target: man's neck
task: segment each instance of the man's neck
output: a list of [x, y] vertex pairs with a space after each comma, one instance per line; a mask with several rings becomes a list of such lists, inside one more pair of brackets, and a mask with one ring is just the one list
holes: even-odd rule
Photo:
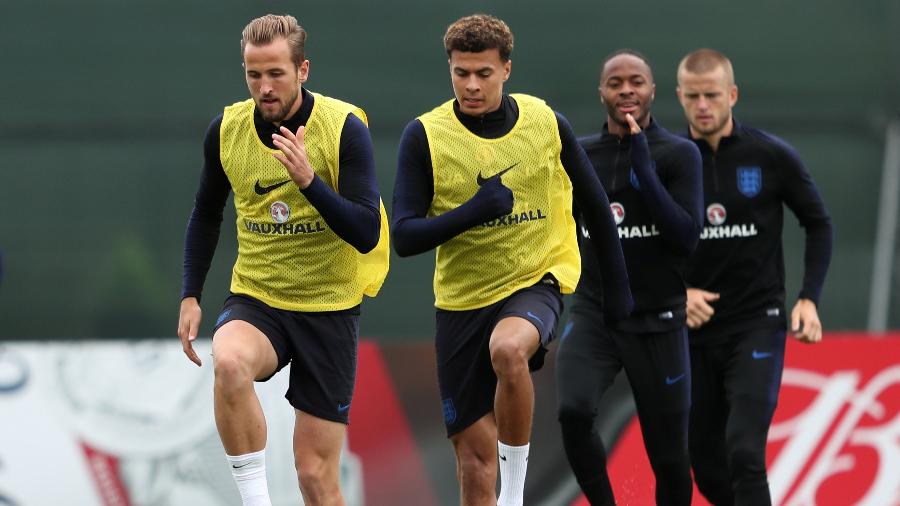
[[283, 122], [287, 122], [297, 114], [301, 107], [303, 102], [303, 98], [304, 92], [303, 88], [301, 87], [298, 92], [297, 98], [288, 113], [282, 121], [272, 123], [279, 128]]
[[725, 125], [717, 131], [709, 134], [703, 134], [695, 130], [693, 126], [690, 126], [690, 133], [693, 139], [703, 139], [710, 147], [713, 152], [717, 151], [722, 138], [732, 135], [734, 128], [733, 119], [730, 115]]

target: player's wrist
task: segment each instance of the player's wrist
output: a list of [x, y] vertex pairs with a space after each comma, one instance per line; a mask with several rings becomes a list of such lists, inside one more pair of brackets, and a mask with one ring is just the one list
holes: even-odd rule
[[184, 295], [181, 301], [181, 307], [190, 306], [199, 306], [199, 296], [191, 295]]
[[800, 296], [799, 298], [798, 296], [797, 304], [808, 304], [812, 306], [813, 308], [817, 308], [817, 302], [811, 298]]
[[310, 175], [304, 175], [294, 178], [294, 182], [301, 191], [305, 191], [310, 189], [317, 178], [315, 172], [310, 169]]

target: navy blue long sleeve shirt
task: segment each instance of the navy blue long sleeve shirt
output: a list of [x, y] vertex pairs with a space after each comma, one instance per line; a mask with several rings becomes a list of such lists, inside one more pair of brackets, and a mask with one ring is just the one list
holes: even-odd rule
[[[606, 124], [602, 132], [579, 140], [605, 188], [615, 214], [635, 304], [633, 315], [618, 325], [621, 329], [635, 332], [667, 330], [684, 324], [686, 299], [684, 273], [688, 257], [697, 243], [702, 223], [701, 157], [695, 145], [667, 131], [651, 119], [650, 125], [639, 134], [619, 137], [610, 133]], [[594, 301], [603, 301], [603, 272], [591, 253], [597, 245], [588, 230], [581, 228], [581, 238], [583, 274], [576, 293]]]
[[[373, 147], [368, 128], [357, 116], [351, 114], [346, 117], [340, 137], [338, 191], [337, 193], [316, 175], [307, 189], [299, 190], [317, 210], [331, 229], [341, 238], [363, 253], [370, 251], [377, 245], [380, 231], [380, 203], [376, 177]], [[212, 122], [207, 130], [203, 145], [204, 162], [194, 206], [188, 223], [185, 240], [182, 291], [182, 297], [199, 297], [217, 245], [225, 204], [231, 189], [219, 156], [221, 113]], [[307, 123], [314, 106], [314, 95], [303, 89], [303, 103], [296, 113], [281, 124], [293, 131]], [[269, 148], [275, 149], [271, 135], [278, 132], [277, 126], [262, 119], [260, 113], [255, 110], [254, 123], [259, 139]]]
[[694, 140], [703, 157], [703, 178], [705, 193], [706, 221], [698, 248], [690, 262], [686, 278], [689, 286], [719, 293], [721, 298], [711, 303], [716, 312], [708, 323], [690, 332], [692, 342], [730, 334], [751, 328], [768, 326], [786, 328], [785, 299], [785, 275], [782, 243], [783, 203], [793, 212], [805, 230], [804, 277], [799, 296], [818, 304], [832, 253], [832, 224], [819, 192], [796, 151], [784, 141], [761, 130], [742, 125], [734, 119], [732, 135], [721, 138], [716, 152], [702, 139]]
[[[401, 135], [393, 204], [392, 231], [394, 248], [400, 256], [408, 256], [431, 250], [461, 233], [491, 218], [488, 214], [492, 208], [488, 199], [478, 195], [458, 208], [436, 217], [427, 216], [434, 195], [433, 170], [428, 142], [424, 127], [419, 120], [412, 120]], [[560, 158], [563, 166], [572, 182], [575, 201], [583, 211], [587, 226], [605, 239], [600, 250], [593, 252], [605, 269], [607, 288], [610, 293], [628, 294], [628, 280], [620, 247], [615, 238], [615, 226], [608, 209], [609, 204], [602, 186], [596, 177], [567, 120], [556, 112], [562, 147]], [[471, 132], [483, 138], [498, 138], [508, 133], [518, 120], [518, 109], [514, 99], [504, 94], [500, 109], [479, 117], [468, 116], [460, 112], [455, 103], [454, 110], [461, 123]], [[604, 311], [610, 319], [620, 319], [629, 313], [632, 304], [629, 295], [621, 296], [606, 301]]]

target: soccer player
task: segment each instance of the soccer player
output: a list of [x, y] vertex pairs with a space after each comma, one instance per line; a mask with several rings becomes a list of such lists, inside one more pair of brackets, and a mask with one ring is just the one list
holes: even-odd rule
[[[461, 18], [448, 27], [444, 39], [455, 97], [409, 123], [402, 135], [394, 193], [393, 232], [396, 251], [403, 257], [437, 248], [434, 287], [436, 302], [436, 349], [439, 384], [447, 433], [455, 450], [462, 505], [522, 505], [534, 400], [530, 371], [540, 368], [562, 308], [562, 293], [572, 293], [581, 272], [572, 209], [572, 191], [582, 210], [587, 227], [594, 233], [608, 297], [604, 311], [608, 319], [618, 320], [630, 311], [631, 298], [621, 250], [606, 197], [567, 121], [541, 100], [527, 95], [502, 93], [510, 73], [513, 36], [505, 22], [489, 15], [479, 14]], [[501, 481], [499, 500], [496, 495], [498, 453]]]
[[376, 184], [373, 152], [364, 112], [355, 106], [304, 89], [310, 65], [304, 54], [306, 33], [294, 17], [269, 15], [251, 21], [242, 32], [241, 50], [250, 99], [229, 106], [209, 125], [204, 143], [204, 167], [185, 239], [183, 288], [178, 330], [187, 357], [199, 366], [201, 362], [192, 346], [202, 317], [198, 299], [216, 247], [224, 204], [233, 190], [237, 217], [238, 256], [233, 269], [231, 292], [215, 324], [213, 340], [214, 406], [217, 427], [244, 505], [270, 505], [264, 466], [266, 423], [252, 382], [266, 380], [291, 362], [288, 400], [295, 409], [294, 452], [301, 491], [306, 505], [343, 505], [339, 482], [339, 462], [355, 378], [360, 305], [363, 295], [375, 296], [386, 274], [388, 263], [387, 222]]
[[607, 301], [602, 268], [594, 259], [598, 241], [588, 229], [581, 228], [583, 276], [574, 297], [568, 335], [561, 337], [556, 367], [560, 420], [565, 451], [578, 482], [589, 501], [595, 505], [616, 504], [606, 468], [606, 451], [594, 423], [600, 398], [623, 367], [632, 387], [646, 450], [656, 478], [656, 502], [661, 505], [689, 505], [693, 495], [687, 446], [687, 429], [690, 401], [690, 370], [685, 319], [685, 289], [683, 274], [687, 258], [697, 244], [702, 219], [701, 162], [697, 148], [691, 143], [666, 131], [650, 116], [655, 89], [652, 71], [645, 57], [632, 50], [618, 50], [606, 58], [601, 67], [599, 90], [608, 117], [601, 133], [579, 139], [605, 187], [615, 215], [635, 302], [634, 312], [624, 321], [612, 322], [600, 316]]
[[689, 123], [689, 135], [701, 150], [707, 224], [687, 272], [687, 304], [693, 383], [693, 403], [690, 421], [690, 453], [696, 481], [702, 494], [716, 505], [767, 505], [771, 503], [765, 466], [765, 445], [781, 382], [786, 332], [784, 269], [782, 242], [783, 203], [791, 209], [806, 230], [805, 272], [802, 289], [790, 317], [791, 331], [801, 342], [816, 343], [823, 336], [817, 306], [830, 260], [832, 243], [831, 222], [817, 188], [795, 150], [782, 140], [760, 130], [738, 123], [731, 112], [739, 97], [731, 61], [717, 50], [700, 49], [685, 56], [679, 64], [677, 93]]

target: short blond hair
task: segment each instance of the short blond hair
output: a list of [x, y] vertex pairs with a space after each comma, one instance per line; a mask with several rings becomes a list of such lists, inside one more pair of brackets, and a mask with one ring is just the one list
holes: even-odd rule
[[455, 50], [463, 52], [470, 52], [477, 53], [492, 49], [498, 49], [501, 61], [509, 61], [514, 43], [513, 35], [508, 25], [503, 21], [493, 16], [485, 14], [473, 14], [459, 19], [450, 25], [445, 33], [444, 44], [448, 57]]
[[679, 80], [682, 73], [687, 72], [698, 74], [712, 72], [721, 66], [724, 70], [726, 75], [726, 79], [729, 85], [735, 84], [734, 73], [732, 64], [728, 58], [721, 52], [713, 49], [706, 48], [702, 48], [691, 52], [683, 58], [679, 64], [677, 72]]
[[292, 61], [299, 67], [305, 59], [305, 45], [307, 34], [294, 17], [289, 15], [280, 15], [268, 14], [253, 20], [243, 29], [241, 43], [241, 54], [243, 59], [246, 44], [251, 44], [260, 46], [269, 44], [279, 38], [283, 38], [287, 40], [290, 49]]

